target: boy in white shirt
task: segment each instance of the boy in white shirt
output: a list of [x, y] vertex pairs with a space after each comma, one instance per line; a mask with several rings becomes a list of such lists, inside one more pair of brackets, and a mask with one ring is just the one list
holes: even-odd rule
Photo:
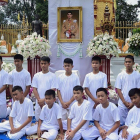
[[1, 109], [0, 114], [0, 118], [5, 118], [7, 113], [6, 97], [6, 95], [7, 81], [8, 73], [1, 68], [3, 67], [1, 67], [3, 62], [2, 59], [1, 55], [0, 58], [0, 111]]
[[93, 70], [92, 72], [87, 74], [85, 77], [85, 78], [83, 86], [85, 89], [86, 94], [88, 95], [88, 99], [90, 102], [92, 107], [94, 107], [93, 111], [94, 113], [94, 110], [99, 103], [99, 101], [96, 96], [96, 90], [101, 87], [103, 88], [107, 88], [107, 75], [104, 73], [100, 71], [99, 70], [99, 69], [101, 65], [101, 58], [98, 56], [93, 56], [92, 59], [92, 66]]
[[69, 58], [65, 58], [67, 59], [64, 59], [64, 66], [63, 66], [65, 70], [65, 73], [60, 75], [58, 78], [58, 82], [59, 86], [58, 91], [59, 104], [62, 109], [62, 120], [66, 120], [68, 116], [70, 109], [72, 105], [75, 101], [74, 100], [73, 93], [73, 89], [76, 85], [80, 85], [79, 77], [73, 73], [72, 72], [73, 64], [73, 60]]
[[29, 97], [28, 92], [29, 94], [31, 83], [31, 77], [29, 72], [23, 68], [22, 63], [23, 65], [23, 56], [20, 54], [16, 54], [14, 57], [14, 63], [16, 67], [16, 69], [15, 69], [9, 73], [8, 80], [9, 90], [12, 98], [12, 88], [15, 86], [21, 86], [23, 90], [24, 95], [25, 97]]
[[[56, 100], [55, 95], [55, 91], [53, 90], [47, 90], [45, 93], [45, 97], [46, 105], [44, 105], [41, 111], [40, 117], [38, 122], [39, 123], [35, 125], [27, 129], [26, 128], [26, 133], [27, 135], [31, 135], [37, 133], [37, 134], [39, 138], [41, 137], [49, 140], [53, 140], [56, 139], [58, 133], [59, 127], [60, 129], [60, 138], [63, 138], [63, 128], [61, 119], [62, 117], [61, 113], [61, 109], [57, 103], [55, 103]], [[44, 132], [41, 131], [48, 131], [46, 132], [42, 133]]]
[[83, 98], [84, 93], [83, 92], [83, 88], [80, 86], [75, 86], [73, 89], [74, 97], [76, 101], [72, 106], [70, 112], [68, 119], [69, 120], [64, 120], [63, 123], [63, 129], [66, 130], [67, 130], [65, 134], [65, 136], [64, 140], [80, 140], [82, 136], [83, 131], [87, 128], [88, 128], [89, 122], [92, 118], [92, 107], [90, 106], [90, 102], [84, 99]]
[[34, 116], [33, 107], [32, 101], [24, 96], [22, 88], [19, 86], [14, 86], [12, 90], [13, 97], [15, 98], [15, 102], [13, 104], [11, 112], [9, 117], [9, 121], [6, 121], [2, 123], [0, 123], [0, 133], [6, 132], [7, 130], [7, 134], [9, 138], [14, 140], [18, 140], [25, 134], [26, 130], [30, 125], [31, 127], [32, 116]]
[[93, 116], [95, 126], [89, 128], [82, 133], [83, 139], [86, 140], [92, 140], [98, 137], [99, 137], [98, 140], [118, 140], [119, 136], [118, 135], [118, 128], [120, 125], [120, 119], [118, 109], [116, 105], [110, 102], [108, 102], [108, 94], [106, 89], [104, 88], [100, 88], [98, 89], [97, 90], [97, 97], [100, 103], [96, 108], [94, 113]]
[[134, 61], [134, 57], [130, 55], [128, 55], [125, 57], [125, 61], [124, 64], [126, 68], [126, 70], [121, 72], [121, 73], [118, 74], [116, 81], [115, 86], [117, 89], [118, 94], [119, 96], [118, 107], [120, 115], [120, 119], [121, 125], [124, 125], [129, 109], [131, 109], [133, 107], [133, 103], [131, 101], [129, 95], [128, 97], [128, 92], [133, 88], [140, 88], [140, 74], [136, 71], [133, 70]]
[[45, 100], [44, 95], [46, 91], [46, 90], [53, 89], [53, 90], [57, 89], [58, 85], [57, 84], [57, 80], [55, 74], [49, 71], [50, 59], [49, 57], [43, 56], [40, 61], [40, 64], [42, 71], [35, 74], [32, 81], [32, 85], [34, 94], [37, 100], [36, 99], [35, 112], [35, 117], [38, 122], [41, 111], [42, 108], [45, 104]]
[[121, 131], [119, 137], [121, 138], [118, 140], [140, 140], [140, 90], [138, 88], [134, 88], [129, 91], [129, 96], [131, 100], [134, 105], [134, 106], [128, 113], [125, 124], [124, 129]]

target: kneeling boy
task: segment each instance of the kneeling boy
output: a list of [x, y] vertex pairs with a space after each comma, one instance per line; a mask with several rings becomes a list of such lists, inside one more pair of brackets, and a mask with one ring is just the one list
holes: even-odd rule
[[32, 116], [34, 116], [33, 107], [32, 101], [24, 96], [22, 88], [19, 86], [14, 86], [12, 90], [12, 94], [16, 101], [14, 103], [12, 107], [12, 109], [9, 117], [9, 121], [6, 121], [2, 123], [0, 123], [0, 133], [2, 133], [7, 131], [9, 133], [7, 133], [10, 139], [17, 140], [21, 138], [25, 133], [27, 128], [30, 126], [31, 126]]
[[128, 113], [125, 124], [125, 128], [121, 131], [119, 137], [121, 138], [118, 140], [140, 140], [140, 90], [138, 88], [134, 88], [129, 91], [129, 96], [131, 100], [134, 105], [134, 106]]
[[82, 133], [84, 140], [92, 140], [98, 137], [99, 137], [98, 140], [118, 140], [119, 136], [118, 135], [118, 128], [120, 124], [120, 119], [118, 109], [114, 103], [108, 102], [108, 94], [106, 89], [104, 88], [98, 88], [96, 92], [97, 97], [99, 100], [100, 104], [97, 106], [93, 115], [94, 123], [96, 125], [90, 128], [89, 128]]
[[[47, 90], [45, 93], [45, 97], [46, 105], [42, 108], [39, 120], [38, 125], [37, 124], [27, 129], [26, 128], [26, 133], [27, 135], [31, 135], [37, 133], [38, 137], [41, 138], [39, 137], [45, 138], [49, 140], [54, 140], [57, 136], [59, 127], [60, 129], [60, 135], [59, 135], [62, 139], [63, 137], [63, 130], [61, 118], [62, 118], [61, 111], [61, 109], [57, 103], [55, 103], [55, 91], [53, 90]], [[48, 131], [46, 132], [42, 133], [44, 132], [41, 131]]]
[[90, 106], [90, 102], [86, 100], [85, 100], [82, 98], [84, 94], [83, 93], [83, 88], [80, 86], [75, 86], [73, 89], [75, 101], [76, 100], [78, 101], [76, 102], [72, 105], [68, 119], [68, 120], [63, 121], [63, 129], [66, 130], [67, 130], [65, 134], [65, 136], [64, 140], [80, 140], [82, 136], [82, 132], [88, 127], [89, 123], [89, 122], [92, 118], [92, 107]]

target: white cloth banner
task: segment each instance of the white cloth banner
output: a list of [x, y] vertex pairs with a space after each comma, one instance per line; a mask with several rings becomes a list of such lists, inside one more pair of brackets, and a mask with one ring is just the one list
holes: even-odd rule
[[[91, 58], [87, 57], [86, 56], [86, 51], [88, 43], [93, 37], [94, 33], [94, 4], [93, 0], [48, 0], [49, 4], [49, 41], [51, 46], [51, 50], [52, 54], [51, 59], [50, 71], [54, 72], [58, 70], [63, 70], [63, 60], [67, 57], [61, 53], [60, 57], [58, 59], [57, 56], [57, 51], [58, 47], [57, 42], [57, 7], [73, 7], [82, 6], [83, 10], [83, 43], [81, 46], [83, 50], [83, 58], [79, 58], [79, 54], [78, 53], [74, 56], [72, 57], [74, 64], [74, 70], [78, 70], [80, 73], [80, 77], [81, 85], [83, 82], [86, 74], [92, 71], [91, 62]], [[61, 43], [62, 45], [67, 46], [75, 46], [78, 44], [76, 43]]]

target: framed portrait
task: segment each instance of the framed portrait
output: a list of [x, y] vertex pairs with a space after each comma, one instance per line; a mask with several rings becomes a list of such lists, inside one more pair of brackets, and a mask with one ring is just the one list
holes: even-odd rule
[[58, 7], [57, 10], [57, 42], [82, 42], [82, 7]]

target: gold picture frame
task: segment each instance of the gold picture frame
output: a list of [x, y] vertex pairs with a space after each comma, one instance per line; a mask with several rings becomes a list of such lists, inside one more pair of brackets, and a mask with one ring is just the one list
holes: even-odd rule
[[58, 7], [57, 10], [57, 42], [82, 42], [83, 38], [82, 31], [83, 26], [82, 23], [82, 7]]

